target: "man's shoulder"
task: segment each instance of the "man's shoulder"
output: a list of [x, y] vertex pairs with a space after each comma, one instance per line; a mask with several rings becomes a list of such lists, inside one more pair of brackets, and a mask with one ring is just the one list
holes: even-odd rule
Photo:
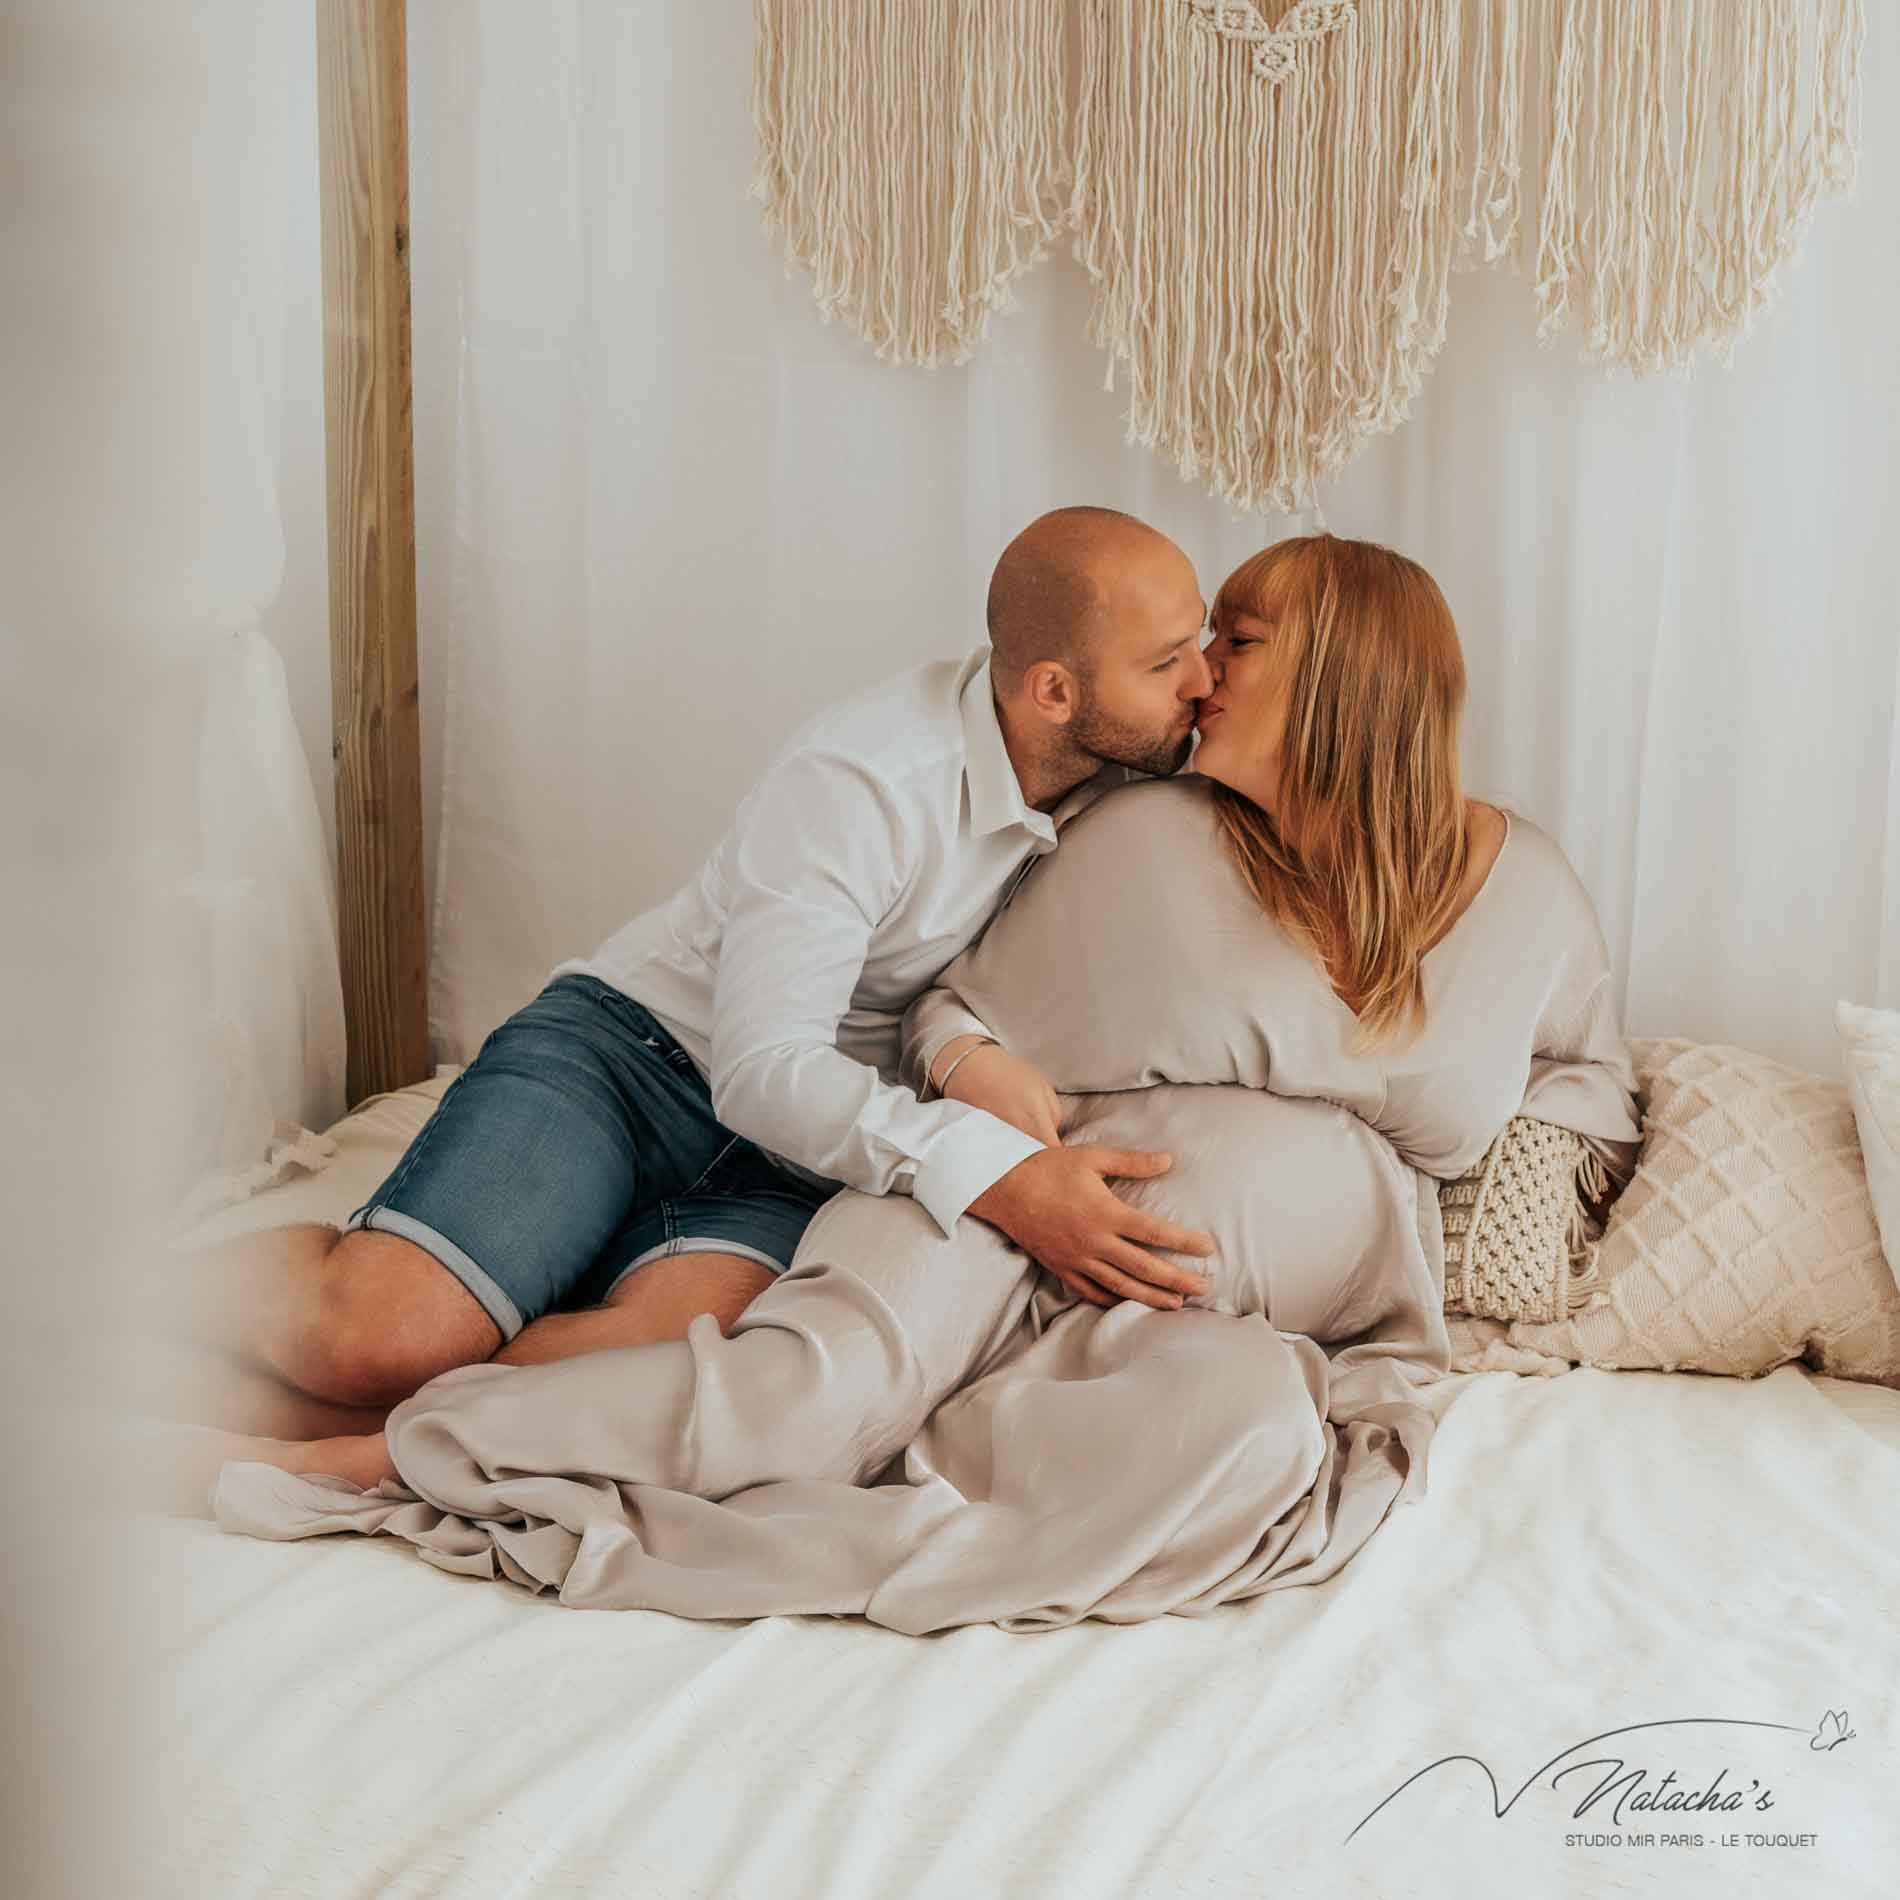
[[939, 765], [961, 766], [965, 747], [960, 701], [961, 688], [975, 656], [928, 662], [879, 681], [838, 700], [807, 720], [784, 744], [780, 759], [815, 753], [858, 764], [881, 778], [904, 779]]

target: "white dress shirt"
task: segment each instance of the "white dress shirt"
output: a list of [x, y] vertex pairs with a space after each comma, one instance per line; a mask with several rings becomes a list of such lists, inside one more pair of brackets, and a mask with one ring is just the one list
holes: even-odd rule
[[770, 763], [701, 873], [671, 900], [618, 930], [590, 958], [565, 961], [551, 974], [588, 973], [644, 1004], [690, 1055], [708, 1082], [719, 1121], [820, 1184], [912, 1193], [947, 1235], [970, 1202], [1042, 1144], [984, 1111], [953, 1101], [924, 1102], [897, 1080], [904, 1009], [980, 933], [1020, 871], [1056, 845], [1057, 825], [1131, 774], [1112, 766], [1069, 794], [1053, 818], [1026, 806], [995, 715], [987, 645], [963, 660], [928, 663], [835, 706], [807, 724]]

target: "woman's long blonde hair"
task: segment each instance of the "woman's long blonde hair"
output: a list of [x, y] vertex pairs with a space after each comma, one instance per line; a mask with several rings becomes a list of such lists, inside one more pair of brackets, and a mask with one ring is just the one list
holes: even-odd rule
[[1466, 674], [1454, 621], [1439, 587], [1420, 565], [1381, 545], [1320, 534], [1283, 540], [1245, 561], [1221, 586], [1211, 612], [1217, 631], [1242, 611], [1271, 624], [1274, 640], [1298, 643], [1274, 817], [1226, 784], [1214, 787], [1219, 821], [1249, 886], [1270, 915], [1313, 950], [1333, 985], [1360, 1017], [1360, 1049], [1418, 1032], [1424, 1021], [1422, 957], [1456, 913], [1469, 861], [1469, 836], [1457, 753]]

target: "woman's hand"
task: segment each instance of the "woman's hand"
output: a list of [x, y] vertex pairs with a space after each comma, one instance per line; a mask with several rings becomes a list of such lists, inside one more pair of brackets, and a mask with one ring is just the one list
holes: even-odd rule
[[1212, 1285], [1205, 1275], [1162, 1259], [1154, 1248], [1205, 1258], [1215, 1250], [1211, 1236], [1138, 1211], [1113, 1192], [1109, 1178], [1150, 1179], [1168, 1171], [1172, 1158], [1168, 1154], [1117, 1150], [1092, 1144], [1045, 1149], [1023, 1160], [969, 1204], [968, 1212], [997, 1226], [1065, 1287], [1093, 1305], [1106, 1307], [1125, 1299], [1163, 1310], [1178, 1309], [1185, 1298], [1206, 1294]]
[[932, 1067], [940, 1075], [956, 1064], [945, 1098], [981, 1108], [1050, 1147], [1061, 1145], [1060, 1106], [1055, 1091], [1035, 1067], [993, 1042], [974, 1044], [974, 1038], [959, 1037], [946, 1046]]

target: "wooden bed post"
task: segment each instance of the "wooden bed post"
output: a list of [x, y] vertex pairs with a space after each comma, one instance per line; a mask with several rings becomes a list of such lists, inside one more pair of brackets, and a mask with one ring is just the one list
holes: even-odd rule
[[341, 967], [347, 1027], [347, 1093], [350, 1103], [429, 1075], [416, 632], [404, 0], [317, 0], [330, 611]]

